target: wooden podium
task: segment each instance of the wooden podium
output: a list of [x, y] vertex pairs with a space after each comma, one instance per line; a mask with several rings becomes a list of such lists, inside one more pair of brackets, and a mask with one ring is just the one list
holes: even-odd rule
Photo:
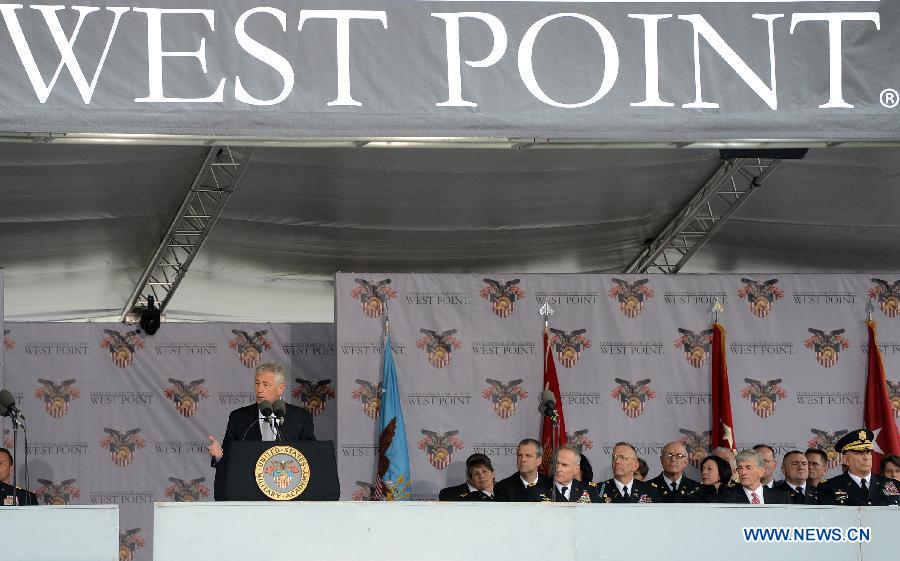
[[288, 441], [278, 442], [256, 441], [237, 441], [232, 443], [229, 453], [228, 468], [225, 485], [225, 501], [265, 501], [269, 500], [284, 501], [336, 501], [341, 497], [333, 442], [329, 441]]

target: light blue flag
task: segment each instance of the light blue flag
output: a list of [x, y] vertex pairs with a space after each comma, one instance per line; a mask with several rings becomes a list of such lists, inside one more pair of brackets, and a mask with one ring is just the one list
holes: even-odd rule
[[383, 388], [377, 462], [377, 477], [375, 493], [376, 500], [396, 501], [401, 500], [410, 500], [411, 495], [410, 482], [410, 469], [405, 427], [395, 364], [391, 349], [390, 336], [388, 332], [385, 342], [383, 366]]

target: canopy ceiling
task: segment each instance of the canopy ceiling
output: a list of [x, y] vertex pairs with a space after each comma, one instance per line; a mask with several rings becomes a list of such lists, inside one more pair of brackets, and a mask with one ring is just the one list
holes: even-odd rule
[[[169, 320], [331, 321], [333, 317], [333, 275], [336, 271], [523, 272], [622, 272], [721, 163], [717, 149], [611, 149], [257, 148], [236, 191], [168, 308]], [[6, 320], [106, 320], [117, 318], [208, 152], [207, 147], [11, 144], [0, 150], [0, 266], [5, 268]], [[803, 160], [787, 160], [681, 272], [900, 271], [900, 190], [895, 186], [900, 172], [900, 148], [813, 148]]]

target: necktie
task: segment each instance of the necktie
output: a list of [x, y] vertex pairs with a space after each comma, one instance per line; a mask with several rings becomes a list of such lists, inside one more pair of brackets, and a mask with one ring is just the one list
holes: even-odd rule
[[677, 482], [673, 482], [672, 485], [672, 491], [673, 493], [677, 493]]
[[797, 486], [799, 487], [796, 487], [796, 491], [801, 500], [803, 499], [805, 495], [804, 493], [804, 489], [805, 488]]
[[868, 495], [868, 493], [869, 489], [865, 478], [861, 478], [861, 487], [864, 494]]
[[562, 488], [561, 486], [561, 496], [564, 498], [566, 498], [566, 493], [568, 489], [568, 487], [567, 486], [563, 486]]
[[630, 499], [629, 498], [629, 491], [627, 486], [624, 486], [623, 489], [623, 498], [626, 500]]
[[752, 496], [751, 503], [754, 504], [761, 504], [758, 496], [755, 492], [751, 492], [751, 498]]

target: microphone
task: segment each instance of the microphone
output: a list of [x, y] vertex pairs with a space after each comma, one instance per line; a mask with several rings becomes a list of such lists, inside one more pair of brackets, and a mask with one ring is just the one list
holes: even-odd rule
[[543, 415], [549, 417], [555, 417], [557, 414], [555, 409], [556, 405], [556, 398], [552, 391], [549, 390], [549, 383], [543, 391], [540, 398], [539, 412]]
[[272, 416], [273, 410], [273, 403], [267, 400], [263, 400], [263, 401], [259, 403], [259, 409], [264, 418], [268, 419], [268, 417]]
[[2, 407], [2, 416], [8, 416], [12, 418], [15, 424], [16, 423], [23, 428], [25, 425], [25, 415], [19, 410], [15, 404], [15, 398], [9, 390], [3, 389], [0, 393], [0, 407]]
[[284, 401], [279, 399], [273, 403], [272, 408], [275, 419], [276, 426], [280, 426], [284, 422], [284, 418], [286, 413], [286, 405]]

